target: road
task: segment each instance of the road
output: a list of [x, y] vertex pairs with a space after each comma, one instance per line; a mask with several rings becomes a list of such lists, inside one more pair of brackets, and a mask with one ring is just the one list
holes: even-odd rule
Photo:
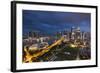
[[50, 51], [52, 48], [53, 47], [61, 43], [64, 39], [64, 37], [61, 37], [60, 39], [51, 45], [44, 49], [39, 52], [32, 55], [30, 55], [30, 54], [25, 48], [24, 50], [26, 53], [25, 60], [23, 61], [24, 63], [27, 62], [32, 62], [32, 60], [35, 60], [39, 57]]

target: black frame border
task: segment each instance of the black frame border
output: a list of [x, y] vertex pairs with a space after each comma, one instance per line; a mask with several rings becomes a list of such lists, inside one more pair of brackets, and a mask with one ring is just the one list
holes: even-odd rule
[[[98, 67], [98, 40], [97, 42], [98, 38], [98, 6], [83, 5], [77, 5], [71, 4], [67, 4], [53, 3], [38, 2], [34, 2], [22, 1], [11, 1], [11, 71], [14, 72], [21, 72], [25, 71], [23, 72], [28, 71], [38, 71], [47, 70], [51, 70], [66, 69], [81, 68], [87, 68], [94, 67]], [[63, 6], [72, 7], [76, 7], [91, 8], [95, 8], [96, 10], [96, 31], [95, 35], [96, 37], [96, 41], [95, 39], [96, 43], [95, 42], [96, 45], [96, 64], [95, 65], [91, 65], [79, 66], [65, 67], [59, 67], [47, 68], [33, 69], [29, 69], [17, 70], [16, 67], [17, 64], [16, 59], [16, 14], [17, 16], [16, 10], [17, 4], [30, 4], [43, 5], [58, 6]]]

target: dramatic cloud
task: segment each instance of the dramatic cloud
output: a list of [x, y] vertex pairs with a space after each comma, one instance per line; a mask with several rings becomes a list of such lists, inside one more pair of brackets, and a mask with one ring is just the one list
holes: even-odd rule
[[53, 12], [49, 11], [37, 11], [27, 10], [23, 10], [23, 32], [26, 33], [33, 30], [37, 30], [43, 32], [49, 33], [53, 33], [59, 30], [63, 30], [66, 29], [71, 30], [69, 29], [73, 26], [78, 27], [76, 26], [80, 26], [82, 32], [83, 31], [90, 31], [90, 23], [91, 25], [90, 21], [91, 23], [90, 18], [91, 18], [89, 13], [78, 13], [72, 12], [74, 13], [70, 12], [55, 12], [51, 11]]

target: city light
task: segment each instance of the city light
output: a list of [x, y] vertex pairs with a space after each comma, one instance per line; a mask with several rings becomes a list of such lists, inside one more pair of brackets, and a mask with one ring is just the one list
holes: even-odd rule
[[77, 47], [76, 45], [72, 44], [69, 45], [74, 48]]
[[[25, 63], [29, 62], [29, 63], [33, 62], [44, 61], [42, 60], [47, 61], [56, 60], [57, 57], [59, 60], [63, 59], [63, 57], [60, 57], [60, 55], [65, 56], [69, 56], [64, 58], [65, 60], [66, 59], [76, 59], [78, 58], [74, 57], [76, 55], [77, 57], [77, 53], [80, 49], [80, 60], [81, 58], [83, 59], [88, 58], [86, 59], [90, 58], [85, 51], [88, 50], [85, 48], [89, 48], [90, 51], [90, 33], [88, 32], [82, 32], [79, 27], [75, 28], [76, 27], [72, 28], [71, 27], [71, 31], [62, 31], [58, 32], [54, 35], [53, 36], [45, 35], [46, 36], [42, 35], [38, 35], [40, 34], [37, 32], [29, 32], [28, 37], [23, 39], [23, 44], [25, 44], [23, 50], [24, 48], [24, 53], [25, 55], [23, 57], [23, 63]], [[71, 54], [66, 54], [66, 52], [70, 53]], [[61, 53], [59, 56], [59, 51]], [[41, 61], [41, 57], [43, 58]], [[51, 51], [53, 50], [56, 52]], [[78, 49], [73, 49], [76, 48]], [[58, 55], [56, 55], [57, 53]]]

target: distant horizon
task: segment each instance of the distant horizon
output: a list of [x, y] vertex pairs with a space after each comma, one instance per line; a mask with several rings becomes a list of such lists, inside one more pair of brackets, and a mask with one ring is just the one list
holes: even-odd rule
[[91, 19], [90, 21], [91, 16], [90, 13], [78, 13], [72, 12], [74, 13], [70, 12], [63, 12], [47, 11], [41, 11], [27, 10], [23, 10], [23, 34], [25, 34], [32, 31], [37, 31], [42, 33], [53, 34], [56, 32], [60, 31], [64, 31], [65, 29], [69, 31], [71, 30], [71, 27], [80, 27], [80, 31], [89, 32], [91, 32]]

